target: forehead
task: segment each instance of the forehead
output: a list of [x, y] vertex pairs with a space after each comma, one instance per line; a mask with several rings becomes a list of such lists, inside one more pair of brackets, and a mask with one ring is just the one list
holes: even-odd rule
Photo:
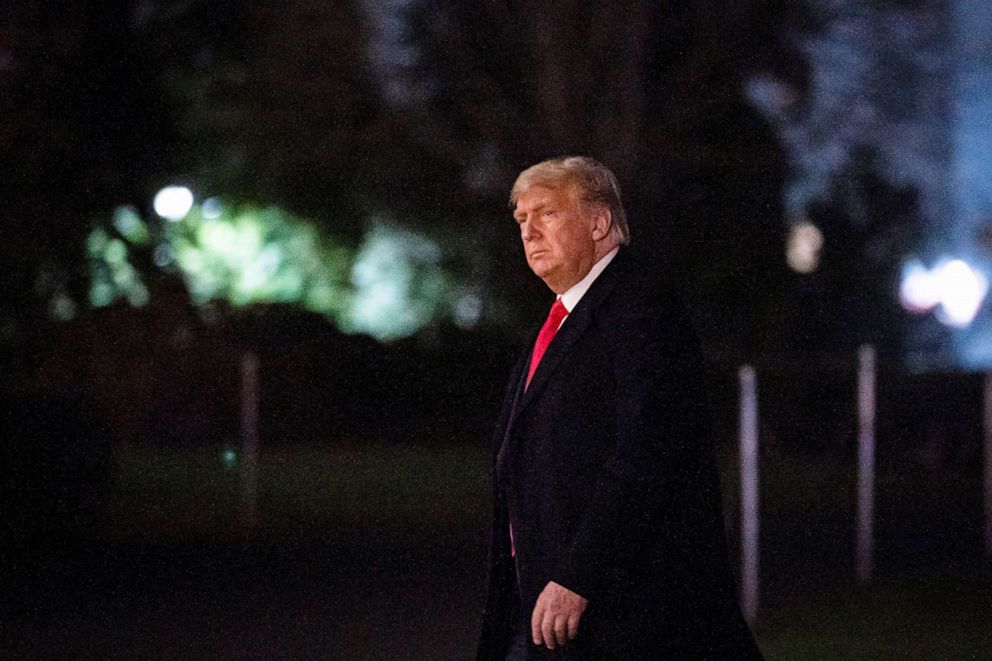
[[551, 185], [535, 184], [524, 189], [518, 194], [514, 210], [532, 209], [551, 204], [567, 204], [575, 201], [576, 188], [574, 184], [564, 183], [560, 185]]

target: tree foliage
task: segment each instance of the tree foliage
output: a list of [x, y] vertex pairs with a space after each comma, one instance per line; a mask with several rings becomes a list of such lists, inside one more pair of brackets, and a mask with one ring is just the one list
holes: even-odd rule
[[131, 31], [130, 3], [120, 1], [97, 3], [16, 3], [6, 10], [0, 28], [3, 36], [0, 57], [7, 64], [0, 72], [0, 195], [3, 201], [0, 248], [0, 275], [5, 293], [4, 324], [13, 327], [14, 319], [45, 318], [45, 305], [60, 291], [80, 298], [85, 289], [83, 248], [91, 215], [125, 202], [141, 204], [154, 180], [177, 161], [178, 149], [153, 75], [152, 55]]
[[[543, 304], [542, 287], [526, 272], [504, 199], [516, 172], [537, 160], [563, 153], [587, 153], [607, 163], [621, 177], [639, 248], [670, 265], [670, 274], [691, 283], [690, 296], [710, 341], [736, 349], [755, 344], [783, 281], [780, 193], [786, 164], [774, 132], [744, 97], [745, 80], [764, 70], [803, 84], [802, 60], [781, 38], [781, 27], [802, 13], [797, 3], [724, 0], [616, 3], [485, 0], [475, 3], [423, 0], [406, 3], [401, 38], [376, 40], [377, 29], [363, 3], [298, 0], [277, 5], [230, 0], [151, 3], [82, 3], [63, 13], [32, 3], [8, 12], [5, 29], [14, 36], [14, 73], [0, 73], [10, 114], [2, 123], [0, 147], [10, 211], [4, 229], [37, 242], [26, 250], [32, 264], [19, 268], [17, 252], [5, 245], [3, 272], [19, 277], [18, 291], [29, 292], [39, 263], [49, 259], [79, 298], [86, 290], [83, 246], [94, 216], [127, 203], [146, 216], [152, 192], [178, 178], [199, 194], [282, 206], [357, 246], [374, 217], [427, 233], [442, 244], [444, 265], [481, 294], [490, 318], [527, 319]], [[372, 43], [396, 50], [392, 59], [370, 51]]]
[[[148, 18], [143, 30], [169, 41], [174, 30], [186, 30], [181, 55], [168, 63], [162, 78], [173, 99], [190, 156], [188, 167], [199, 185], [211, 193], [278, 204], [287, 209], [324, 220], [339, 235], [360, 238], [372, 152], [382, 124], [371, 71], [363, 50], [368, 31], [355, 2], [320, 3], [314, 0], [294, 0], [288, 3], [233, 3], [223, 12], [207, 2], [179, 16], [166, 13]], [[209, 22], [211, 16], [224, 27], [220, 34], [197, 31], [196, 25]]]

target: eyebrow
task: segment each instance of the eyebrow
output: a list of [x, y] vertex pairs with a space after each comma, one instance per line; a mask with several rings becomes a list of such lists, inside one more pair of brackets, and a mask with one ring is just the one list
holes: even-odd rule
[[[539, 212], [549, 206], [549, 204], [542, 202], [534, 207], [531, 211]], [[514, 209], [513, 217], [517, 220], [520, 214]]]

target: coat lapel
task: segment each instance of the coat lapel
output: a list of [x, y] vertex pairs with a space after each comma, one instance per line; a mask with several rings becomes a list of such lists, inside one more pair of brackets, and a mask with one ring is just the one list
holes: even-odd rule
[[566, 319], [564, 323], [548, 347], [537, 368], [529, 385], [521, 396], [517, 405], [513, 407], [508, 429], [512, 428], [515, 419], [526, 406], [540, 395], [557, 368], [568, 355], [569, 350], [586, 331], [592, 322], [594, 312], [617, 284], [627, 266], [626, 250], [622, 249], [595, 281]]

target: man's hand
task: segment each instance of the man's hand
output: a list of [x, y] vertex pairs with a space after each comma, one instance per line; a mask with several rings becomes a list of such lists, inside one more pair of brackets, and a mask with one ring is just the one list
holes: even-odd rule
[[563, 645], [577, 636], [580, 619], [588, 604], [588, 600], [574, 592], [554, 582], [549, 582], [538, 597], [531, 619], [532, 638], [535, 645], [545, 644], [551, 650]]

